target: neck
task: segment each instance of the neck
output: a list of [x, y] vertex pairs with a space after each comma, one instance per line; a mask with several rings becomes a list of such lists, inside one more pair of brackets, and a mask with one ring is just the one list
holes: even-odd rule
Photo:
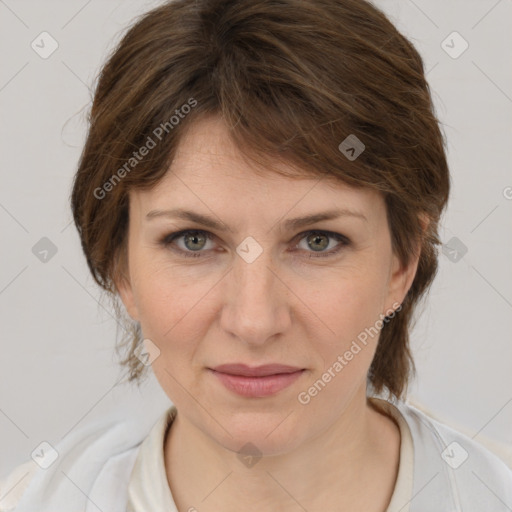
[[164, 446], [166, 471], [173, 498], [180, 512], [197, 510], [203, 512], [215, 511], [232, 512], [242, 509], [247, 511], [278, 510], [285, 512], [305, 509], [309, 512], [329, 510], [349, 511], [360, 510], [384, 512], [391, 498], [398, 470], [400, 443], [399, 429], [393, 420], [373, 407], [366, 399], [366, 391], [363, 387], [354, 397], [342, 415], [323, 432], [301, 444], [298, 448], [282, 454], [263, 457], [248, 467], [241, 463], [237, 454], [219, 444], [178, 413], [167, 435]]

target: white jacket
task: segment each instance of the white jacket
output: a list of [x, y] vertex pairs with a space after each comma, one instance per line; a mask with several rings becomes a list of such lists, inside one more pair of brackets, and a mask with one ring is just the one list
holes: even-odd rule
[[[17, 467], [0, 485], [0, 512], [15, 510], [17, 512], [126, 512], [128, 484], [140, 446], [148, 434], [135, 420], [104, 424], [96, 422], [73, 432], [54, 447], [60, 456], [45, 470], [31, 460]], [[406, 402], [396, 401], [392, 403], [402, 415], [410, 429], [414, 451], [413, 489], [408, 512], [512, 512], [512, 469], [488, 450], [468, 437], [433, 419]], [[29, 484], [23, 493], [17, 493], [17, 488], [22, 488], [28, 480]], [[47, 457], [51, 457], [51, 450], [47, 450]]]

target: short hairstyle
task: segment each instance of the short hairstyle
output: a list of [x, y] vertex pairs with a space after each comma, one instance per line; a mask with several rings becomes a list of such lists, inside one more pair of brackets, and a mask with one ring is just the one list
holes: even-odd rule
[[[125, 272], [130, 189], [147, 189], [157, 184], [168, 171], [180, 139], [191, 125], [209, 116], [221, 116], [237, 149], [270, 172], [285, 173], [272, 167], [276, 161], [294, 166], [305, 174], [378, 191], [384, 198], [393, 251], [404, 266], [421, 250], [416, 275], [398, 313], [384, 323], [367, 381], [376, 390], [401, 398], [415, 369], [409, 346], [409, 333], [417, 304], [433, 282], [438, 266], [438, 222], [449, 197], [450, 181], [443, 136], [436, 116], [421, 57], [410, 41], [403, 36], [380, 9], [363, 0], [175, 0], [151, 10], [135, 21], [109, 56], [100, 73], [89, 117], [89, 130], [74, 180], [70, 203], [87, 263], [95, 281], [112, 299], [119, 319], [127, 324], [116, 350], [126, 349], [121, 363], [128, 371], [128, 380], [140, 382], [146, 368], [135, 354], [142, 337], [140, 325], [125, 317], [114, 281]], [[356, 158], [343, 151], [343, 141], [362, 142], [364, 149]], [[423, 230], [419, 215], [430, 219], [427, 228]]]

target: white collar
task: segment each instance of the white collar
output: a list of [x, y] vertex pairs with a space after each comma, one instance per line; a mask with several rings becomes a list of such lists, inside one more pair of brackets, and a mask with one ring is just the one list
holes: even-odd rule
[[[173, 405], [159, 418], [140, 447], [130, 479], [128, 487], [128, 493], [127, 512], [145, 512], [149, 510], [165, 510], [169, 512], [178, 512], [168, 482], [165, 468], [164, 455], [164, 442], [167, 431], [177, 414], [177, 408]], [[411, 498], [413, 482], [413, 445], [410, 431], [405, 419], [398, 409], [388, 401], [374, 397], [370, 399], [378, 406], [394, 418], [398, 424], [401, 433], [400, 462], [397, 480], [391, 500], [386, 512], [408, 512], [408, 502]]]

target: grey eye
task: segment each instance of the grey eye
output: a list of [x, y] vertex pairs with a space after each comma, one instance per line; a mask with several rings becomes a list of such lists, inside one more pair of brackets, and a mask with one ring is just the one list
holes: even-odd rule
[[183, 235], [182, 236], [186, 248], [192, 251], [197, 251], [203, 249], [208, 239], [204, 234], [198, 231], [190, 231]]
[[315, 251], [321, 251], [329, 246], [329, 237], [324, 234], [320, 233], [312, 233], [306, 237], [307, 242], [309, 247]]

